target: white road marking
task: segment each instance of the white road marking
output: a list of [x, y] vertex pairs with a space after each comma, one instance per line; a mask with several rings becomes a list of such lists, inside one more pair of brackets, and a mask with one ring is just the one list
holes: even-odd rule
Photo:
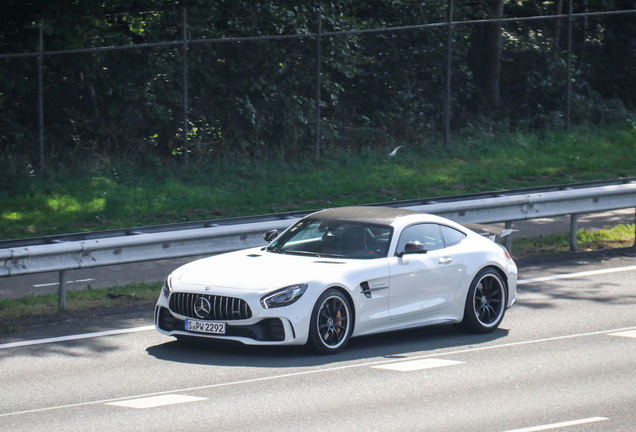
[[422, 359], [407, 361], [403, 361], [395, 363], [375, 366], [372, 366], [373, 368], [399, 371], [412, 371], [435, 368], [461, 364], [465, 362], [431, 358], [429, 359]]
[[[59, 285], [59, 282], [50, 282], [52, 283], [34, 284], [33, 287], [36, 288], [47, 287], [51, 286], [55, 286]], [[67, 281], [66, 284], [68, 284], [81, 283], [94, 281], [96, 279], [80, 279], [82, 280]]]
[[130, 408], [143, 409], [169, 405], [185, 403], [206, 400], [208, 398], [173, 394], [168, 394], [166, 395], [154, 396], [123, 401], [106, 403], [106, 405], [110, 405]]
[[628, 337], [632, 338], [636, 338], [636, 330], [630, 330], [632, 331], [628, 331], [613, 333], [608, 334], [611, 336]]
[[148, 326], [99, 332], [80, 334], [50, 338], [41, 339], [0, 344], [0, 349], [4, 349], [11, 348], [29, 346], [50, 343], [63, 342], [67, 341], [84, 339], [123, 334], [139, 332], [151, 330], [155, 328], [153, 324]]
[[623, 267], [608, 269], [604, 269], [596, 270], [565, 274], [548, 276], [528, 279], [521, 280], [517, 281], [518, 285], [528, 284], [538, 282], [542, 282], [556, 280], [582, 277], [599, 275], [619, 272], [632, 271], [636, 271], [636, 266], [626, 266], [628, 267]]
[[506, 431], [507, 432], [533, 432], [550, 430], [593, 423], [603, 421], [609, 420], [609, 418], [603, 417], [593, 417], [589, 418], [563, 422], [525, 428]]
[[[297, 377], [357, 368], [378, 366], [384, 364], [395, 363], [395, 359], [389, 360], [378, 360], [364, 363], [331, 367], [327, 368], [261, 377], [249, 379], [184, 388], [118, 398], [90, 401], [78, 403], [40, 408], [16, 412], [0, 413], [0, 418], [5, 417], [85, 406], [110, 403], [128, 400], [132, 398], [140, 398], [178, 393], [184, 393], [203, 390], [210, 390], [218, 388], [272, 381], [281, 379]], [[411, 357], [411, 360], [423, 359], [492, 350], [541, 343], [621, 332], [631, 330], [636, 331], [636, 327], [614, 329], [587, 333], [568, 335], [489, 346], [467, 348], [443, 353], [429, 354]]]
[[[147, 397], [171, 394], [177, 392], [186, 392], [198, 390], [204, 390], [222, 387], [267, 381], [286, 378], [360, 367], [369, 367], [396, 362], [394, 360], [385, 360], [353, 365], [340, 366], [332, 368], [278, 375], [224, 383], [213, 384], [154, 393], [136, 396]], [[467, 353], [540, 343], [605, 334], [614, 334], [630, 332], [636, 332], [636, 327], [617, 329], [561, 336], [489, 346], [473, 348], [415, 357], [412, 360]], [[114, 335], [153, 330], [154, 325], [141, 327], [67, 336], [63, 337], [0, 344], [0, 349], [29, 346], [33, 345]], [[4, 417], [83, 406], [111, 403], [118, 401], [129, 400], [130, 397], [62, 405], [9, 413], [0, 413], [0, 418]], [[601, 271], [581, 272], [568, 275], [559, 275], [518, 281], [521, 284], [536, 281], [543, 281], [598, 274], [625, 271], [636, 270], [636, 266], [631, 266]], [[540, 429], [528, 429], [532, 430], [542, 430]]]

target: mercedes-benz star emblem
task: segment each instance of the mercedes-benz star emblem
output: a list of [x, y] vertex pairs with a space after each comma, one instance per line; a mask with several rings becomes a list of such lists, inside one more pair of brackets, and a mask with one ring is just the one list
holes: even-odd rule
[[198, 297], [194, 303], [194, 311], [198, 318], [207, 318], [211, 310], [211, 305], [209, 301], [204, 297]]

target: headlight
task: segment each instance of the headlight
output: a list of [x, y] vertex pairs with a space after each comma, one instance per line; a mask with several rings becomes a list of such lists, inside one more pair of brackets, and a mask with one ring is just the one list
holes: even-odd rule
[[275, 291], [261, 298], [261, 305], [266, 309], [287, 306], [292, 304], [298, 300], [303, 295], [307, 288], [307, 284], [299, 284], [286, 287]]
[[168, 276], [165, 281], [163, 285], [162, 290], [163, 295], [168, 299], [170, 295], [172, 290], [172, 277]]

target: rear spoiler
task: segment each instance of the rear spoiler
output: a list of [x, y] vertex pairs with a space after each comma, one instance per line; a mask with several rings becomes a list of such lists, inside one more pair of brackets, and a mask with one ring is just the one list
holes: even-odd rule
[[502, 228], [494, 226], [488, 225], [477, 224], [467, 223], [462, 223], [461, 225], [483, 236], [487, 237], [491, 240], [494, 241], [498, 235], [502, 239], [510, 235], [514, 232], [517, 232], [518, 230], [507, 228]]

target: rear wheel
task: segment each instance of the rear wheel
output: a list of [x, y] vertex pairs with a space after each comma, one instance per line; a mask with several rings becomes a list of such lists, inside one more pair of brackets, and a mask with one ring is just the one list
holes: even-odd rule
[[335, 289], [329, 289], [320, 296], [314, 307], [312, 314], [309, 332], [309, 343], [313, 349], [322, 354], [330, 354], [335, 353], [342, 349], [347, 343], [350, 337], [352, 330], [352, 319], [351, 306], [347, 297], [341, 292]]
[[477, 333], [488, 333], [494, 331], [499, 325], [503, 319], [506, 308], [506, 286], [498, 272], [493, 269], [488, 268], [479, 272], [471, 284], [466, 300], [464, 316], [461, 326], [466, 330]]

